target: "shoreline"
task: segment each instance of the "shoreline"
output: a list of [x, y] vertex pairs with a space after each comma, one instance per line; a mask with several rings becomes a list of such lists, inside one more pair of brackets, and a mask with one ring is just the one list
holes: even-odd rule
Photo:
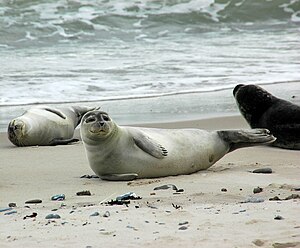
[[[180, 247], [184, 245], [188, 247], [198, 246], [211, 247], [290, 247], [300, 247], [300, 222], [297, 217], [299, 211], [300, 199], [269, 201], [276, 196], [281, 199], [298, 194], [300, 169], [299, 160], [299, 152], [263, 146], [240, 149], [226, 155], [208, 170], [198, 172], [194, 174], [150, 179], [141, 179], [130, 182], [109, 182], [94, 178], [90, 179], [79, 177], [93, 174], [88, 164], [82, 142], [71, 145], [51, 147], [30, 147], [18, 148], [9, 143], [4, 133], [0, 133], [0, 154], [1, 158], [0, 171], [0, 209], [7, 208], [9, 203], [17, 203], [10, 211], [16, 211], [9, 215], [4, 214], [9, 211], [0, 212], [0, 247], [118, 247]], [[241, 116], [232, 116], [180, 122], [145, 124], [137, 126], [172, 128], [183, 128], [222, 129], [247, 128], [247, 124]], [[104, 203], [128, 192], [134, 192], [143, 199], [131, 200], [129, 205], [111, 206]], [[154, 187], [172, 183], [184, 191], [176, 194], [171, 189], [154, 191]], [[255, 174], [250, 172], [256, 168], [272, 167], [273, 174]], [[51, 196], [64, 193], [66, 197], [64, 201], [51, 201]], [[25, 204], [25, 200], [40, 199], [43, 203], [35, 204]], [[76, 192], [89, 190], [92, 196], [77, 196]], [[45, 219], [48, 214], [59, 214], [60, 219]], [[248, 199], [260, 199], [264, 202], [244, 203]], [[261, 193], [254, 194], [253, 189], [259, 187], [263, 189]], [[90, 216], [97, 212], [98, 216]], [[281, 216], [278, 220], [273, 218]], [[38, 213], [33, 218], [33, 213]]]

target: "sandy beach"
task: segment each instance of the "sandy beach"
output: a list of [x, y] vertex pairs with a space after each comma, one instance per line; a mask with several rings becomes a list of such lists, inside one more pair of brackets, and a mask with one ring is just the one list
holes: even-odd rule
[[[0, 231], [0, 247], [174, 247], [273, 247], [277, 248], [300, 247], [300, 191], [300, 152], [269, 147], [244, 148], [226, 155], [208, 170], [188, 175], [151, 179], [136, 180], [131, 182], [113, 182], [103, 181], [97, 178], [80, 178], [84, 175], [93, 175], [86, 158], [82, 142], [67, 146], [45, 147], [28, 147], [22, 148], [14, 147], [8, 140], [5, 133], [0, 133]], [[249, 127], [239, 115], [193, 121], [142, 125], [145, 126], [171, 128], [236, 129]], [[133, 192], [142, 199], [130, 200], [130, 203], [122, 205], [110, 205], [106, 203], [127, 192]], [[168, 184], [176, 185], [180, 192], [171, 189], [155, 190], [153, 188]], [[261, 168], [272, 168], [272, 174], [256, 174], [251, 171]], [[52, 201], [51, 197], [58, 194], [65, 194], [65, 201]], [[89, 190], [91, 195], [79, 196], [75, 193]], [[42, 200], [41, 204], [24, 203], [30, 200]], [[61, 218], [55, 219], [45, 219], [50, 214]], [[261, 193], [253, 193], [255, 188]]]

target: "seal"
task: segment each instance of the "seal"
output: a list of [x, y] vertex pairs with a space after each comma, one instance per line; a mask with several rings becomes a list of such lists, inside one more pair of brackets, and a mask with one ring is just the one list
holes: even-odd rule
[[35, 145], [46, 146], [63, 145], [78, 141], [78, 139], [73, 139], [74, 131], [80, 122], [84, 114], [89, 111], [96, 108], [81, 107], [77, 106], [62, 108], [57, 108], [46, 106], [37, 106], [29, 109], [21, 116], [14, 119], [8, 124], [8, 138], [15, 146], [37, 146]]
[[81, 122], [81, 126], [80, 130], [90, 167], [101, 179], [108, 180], [132, 180], [138, 178], [152, 178], [175, 175], [188, 174], [207, 169], [229, 152], [242, 147], [253, 146], [272, 142], [276, 139], [266, 129], [248, 130], [240, 130], [216, 131], [210, 132], [199, 129], [170, 129], [146, 128], [123, 126], [118, 126], [105, 111], [94, 110], [85, 114]]
[[296, 150], [300, 150], [300, 106], [297, 105], [285, 100], [276, 97], [257, 85], [247, 85], [239, 84], [234, 88], [233, 92], [236, 102], [241, 113], [251, 127], [252, 128], [267, 128], [277, 139], [272, 145], [277, 147]]

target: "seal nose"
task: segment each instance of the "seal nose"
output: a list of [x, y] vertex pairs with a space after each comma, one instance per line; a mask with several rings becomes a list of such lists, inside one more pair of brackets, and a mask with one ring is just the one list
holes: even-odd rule
[[104, 122], [102, 121], [99, 122], [100, 126], [104, 126]]
[[239, 84], [236, 86], [235, 87], [233, 91], [233, 94], [235, 97], [236, 93], [240, 87], [245, 86], [243, 84]]

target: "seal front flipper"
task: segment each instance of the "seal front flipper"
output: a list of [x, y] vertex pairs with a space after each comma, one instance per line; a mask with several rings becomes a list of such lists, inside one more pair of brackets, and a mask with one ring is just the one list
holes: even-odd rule
[[102, 175], [99, 177], [103, 180], [116, 181], [130, 181], [136, 179], [138, 176], [138, 174], [134, 173], [128, 173], [126, 174], [112, 174]]
[[145, 135], [141, 132], [136, 132], [133, 134], [133, 138], [136, 145], [142, 150], [147, 153], [156, 158], [161, 159], [167, 156], [168, 154], [168, 152], [166, 148], [156, 142], [156, 141]]
[[71, 139], [54, 139], [48, 144], [51, 146], [62, 145], [66, 145], [72, 143], [80, 141], [78, 140], [80, 139], [73, 138]]
[[53, 113], [64, 119], [66, 119], [66, 116], [60, 111], [55, 109], [47, 108], [43, 108], [47, 111]]

